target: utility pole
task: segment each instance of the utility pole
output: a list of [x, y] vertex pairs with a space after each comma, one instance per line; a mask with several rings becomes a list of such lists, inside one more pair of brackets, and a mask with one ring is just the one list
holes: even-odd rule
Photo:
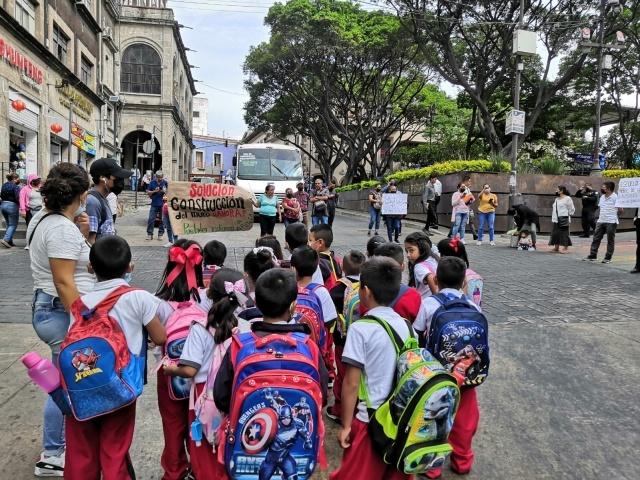
[[[138, 156], [139, 152], [139, 135], [136, 139], [136, 150], [135, 154], [134, 163], [136, 170], [137, 171], [139, 171], [139, 160]], [[136, 208], [137, 210], [138, 204], [138, 191], [137, 184], [135, 190], [134, 208]]]
[[[512, 134], [511, 171], [509, 181], [509, 207], [510, 211], [514, 207], [515, 203], [517, 183], [517, 172], [518, 138], [518, 133], [514, 131]], [[515, 54], [515, 60], [516, 66], [514, 86], [514, 110], [520, 110], [521, 77], [521, 73], [523, 69], [523, 62], [520, 54]], [[520, 30], [524, 28], [524, 0], [520, 0], [519, 13], [519, 17], [517, 29]], [[508, 222], [509, 226], [513, 220], [510, 216]]]
[[591, 175], [599, 175], [601, 171], [600, 162], [600, 135], [601, 113], [602, 72], [604, 41], [604, 24], [606, 12], [606, 0], [600, 0], [600, 14], [598, 22], [597, 73], [596, 111], [594, 138], [593, 163], [592, 162]]

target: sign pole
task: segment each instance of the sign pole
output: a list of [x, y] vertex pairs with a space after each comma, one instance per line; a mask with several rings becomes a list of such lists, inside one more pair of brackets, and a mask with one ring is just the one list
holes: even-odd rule
[[73, 145], [72, 136], [72, 121], [73, 105], [74, 105], [72, 96], [69, 99], [69, 106], [68, 129], [68, 140], [69, 142], [67, 156], [67, 162], [71, 164], [71, 150]]
[[[135, 154], [134, 163], [136, 170], [137, 171], [141, 173], [139, 169], [139, 161], [138, 157], [139, 149], [139, 136], [136, 140], [136, 150]], [[135, 192], [134, 208], [138, 209], [138, 185], [136, 185]]]

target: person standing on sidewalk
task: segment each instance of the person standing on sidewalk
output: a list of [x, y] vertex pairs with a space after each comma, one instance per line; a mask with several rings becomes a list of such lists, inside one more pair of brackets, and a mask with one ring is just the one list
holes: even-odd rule
[[328, 222], [329, 226], [332, 226], [335, 217], [335, 213], [338, 201], [339, 195], [335, 190], [335, 184], [331, 183], [329, 186], [328, 191], [329, 193], [327, 203], [328, 218]]
[[[568, 247], [572, 245], [570, 237], [570, 231], [571, 217], [575, 211], [575, 207], [568, 191], [564, 184], [557, 187], [556, 198], [552, 207], [552, 233], [549, 241], [549, 245], [554, 247], [550, 252], [561, 253], [568, 253]], [[562, 251], [558, 248], [561, 246], [563, 247]]]
[[381, 185], [377, 184], [375, 188], [370, 191], [368, 197], [370, 218], [367, 235], [370, 236], [372, 228], [375, 228], [375, 232], [374, 235], [378, 235], [379, 228], [381, 216], [382, 200]]
[[434, 205], [434, 210], [436, 221], [432, 228], [438, 230], [438, 220], [437, 218], [438, 206], [440, 202], [442, 194], [442, 184], [438, 179], [436, 174], [432, 174], [430, 178], [434, 180], [434, 186], [436, 197]]
[[483, 240], [485, 223], [489, 224], [488, 225], [490, 245], [495, 245], [494, 236], [494, 227], [496, 211], [498, 204], [498, 197], [492, 192], [489, 184], [485, 184], [479, 195], [478, 215], [479, 221], [477, 246], [481, 246]]
[[302, 181], [297, 184], [297, 190], [293, 196], [298, 202], [300, 206], [302, 213], [302, 220], [305, 226], [308, 226], [309, 218], [309, 212], [308, 214], [309, 206], [309, 194], [304, 191], [304, 185]]
[[320, 179], [316, 179], [314, 183], [314, 190], [312, 191], [310, 200], [313, 204], [312, 221], [312, 225], [321, 224], [328, 224], [328, 211], [327, 202], [329, 198], [329, 190], [323, 186], [323, 181]]
[[6, 225], [6, 229], [4, 237], [0, 242], [5, 248], [11, 248], [15, 246], [13, 242], [13, 237], [17, 228], [19, 219], [19, 204], [20, 186], [19, 188], [20, 178], [16, 173], [10, 173], [6, 175], [7, 182], [1, 186], [0, 196], [1, 200], [0, 209], [4, 217]]
[[601, 263], [610, 263], [614, 252], [615, 244], [615, 235], [619, 221], [618, 214], [624, 210], [616, 207], [617, 195], [614, 191], [615, 189], [615, 183], [611, 181], [606, 181], [601, 188], [602, 195], [600, 196], [599, 205], [600, 212], [591, 246], [590, 253], [585, 260], [594, 261], [597, 259], [597, 255], [600, 244], [605, 234], [607, 235], [607, 247], [605, 257]]
[[31, 219], [38, 211], [42, 209], [42, 198], [40, 193], [41, 179], [39, 175], [35, 174], [29, 174], [27, 180], [27, 185], [20, 190], [20, 204], [19, 208], [21, 217], [24, 217], [27, 225], [28, 226]]
[[582, 228], [582, 238], [589, 238], [591, 231], [595, 231], [596, 222], [595, 221], [595, 213], [598, 207], [598, 196], [596, 191], [594, 191], [590, 183], [585, 184], [581, 182], [581, 188], [576, 192], [575, 197], [581, 199], [582, 203], [582, 212], [581, 216]]
[[429, 181], [427, 181], [422, 197], [421, 202], [426, 212], [426, 221], [423, 230], [427, 235], [431, 235], [429, 228], [437, 224], [435, 209], [436, 196], [435, 185], [436, 180], [435, 175], [431, 175]]
[[156, 173], [156, 178], [150, 182], [146, 192], [151, 199], [151, 204], [149, 212], [147, 227], [147, 240], [153, 240], [153, 236], [156, 219], [160, 218], [158, 229], [158, 240], [161, 241], [164, 234], [164, 225], [162, 221], [162, 217], [163, 199], [167, 191], [168, 183], [163, 177], [163, 172], [159, 169]]

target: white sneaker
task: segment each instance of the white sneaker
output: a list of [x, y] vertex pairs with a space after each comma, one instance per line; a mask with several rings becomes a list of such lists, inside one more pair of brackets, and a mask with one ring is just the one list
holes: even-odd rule
[[34, 472], [34, 475], [38, 477], [63, 477], [64, 475], [65, 454], [64, 452], [59, 455], [53, 456], [45, 456], [44, 452], [40, 455], [40, 459], [36, 464]]
[[476, 244], [477, 246], [481, 246], [482, 244], [482, 242], [481, 241], [477, 241]]
[[464, 245], [466, 245], [466, 243], [464, 239], [460, 239], [461, 243]]
[[497, 245], [496, 244], [495, 241], [490, 241], [490, 245], [493, 246]]
[[169, 242], [167, 242], [167, 243], [163, 245], [165, 248], [169, 248], [174, 245], [172, 244], [174, 243]]

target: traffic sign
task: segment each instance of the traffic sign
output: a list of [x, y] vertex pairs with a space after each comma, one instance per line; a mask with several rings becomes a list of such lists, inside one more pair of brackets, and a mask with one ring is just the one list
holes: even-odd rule
[[518, 110], [513, 110], [508, 113], [506, 120], [506, 134], [510, 134], [514, 133], [519, 134], [524, 134], [525, 126], [525, 112]]
[[152, 140], [148, 140], [143, 143], [143, 144], [142, 148], [144, 153], [148, 155], [149, 155], [155, 152], [156, 147], [155, 142], [150, 141]]

